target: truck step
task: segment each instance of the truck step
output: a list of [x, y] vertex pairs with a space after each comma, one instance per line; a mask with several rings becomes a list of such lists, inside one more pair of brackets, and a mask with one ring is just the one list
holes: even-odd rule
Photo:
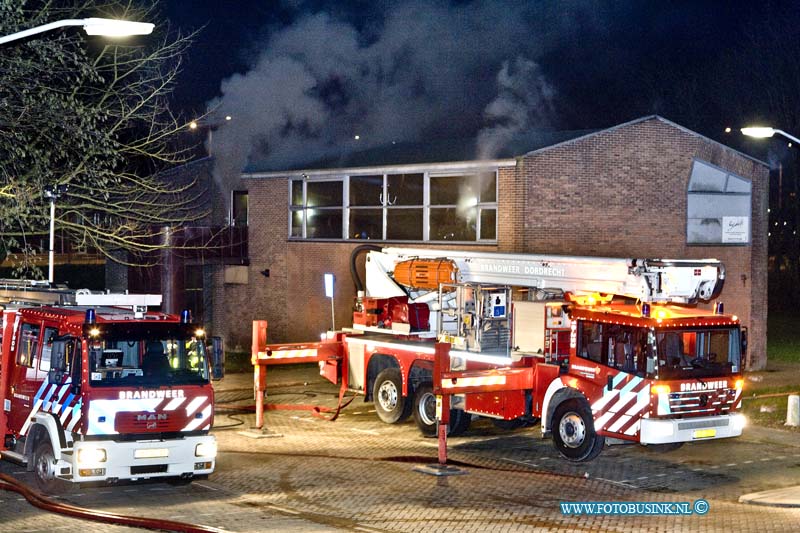
[[13, 451], [8, 450], [0, 452], [0, 456], [10, 461], [17, 463], [21, 465], [26, 466], [28, 461], [24, 455]]

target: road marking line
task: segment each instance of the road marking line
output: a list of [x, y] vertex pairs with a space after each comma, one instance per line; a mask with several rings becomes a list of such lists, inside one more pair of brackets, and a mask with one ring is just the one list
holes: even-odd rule
[[725, 465], [727, 467], [732, 467], [737, 466], [737, 463], [730, 463]]
[[639, 487], [635, 485], [634, 485], [628, 480], [617, 481], [605, 478], [596, 477], [593, 479], [595, 479], [603, 481], [614, 484], [619, 485], [625, 486], [627, 488], [631, 488], [638, 489]]
[[649, 476], [640, 476], [642, 477], [638, 477], [637, 480], [643, 480], [648, 479]]
[[664, 477], [668, 474], [662, 473], [660, 474], [658, 474], [654, 477]]
[[775, 457], [775, 459], [780, 460], [786, 459], [786, 456], [779, 456]]
[[763, 462], [771, 460], [771, 458], [761, 458], [760, 461]]
[[267, 504], [267, 508], [268, 507], [274, 510], [285, 513], [295, 515], [297, 515], [302, 514], [298, 511], [297, 511], [290, 509], [285, 508], [277, 505], [271, 504]]
[[710, 466], [709, 469], [718, 469], [721, 467], [718, 465], [712, 465], [714, 466]]
[[373, 430], [367, 430], [355, 428], [348, 428], [352, 431], [362, 433], [379, 436], [381, 435], [381, 433], [377, 431]]
[[749, 460], [748, 461], [744, 461], [744, 464], [751, 464], [755, 461]]

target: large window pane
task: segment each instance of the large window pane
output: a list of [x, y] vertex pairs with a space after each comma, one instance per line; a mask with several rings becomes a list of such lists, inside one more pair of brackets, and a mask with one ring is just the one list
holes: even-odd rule
[[460, 209], [454, 208], [430, 208], [430, 240], [441, 240], [464, 241], [476, 240], [476, 226], [477, 208]]
[[481, 202], [487, 203], [496, 201], [496, 175], [491, 172], [478, 175], [448, 176], [430, 177], [430, 205], [448, 205], [471, 206]]
[[387, 209], [387, 240], [422, 240], [423, 236], [423, 209]]
[[384, 205], [401, 206], [419, 206], [423, 205], [424, 197], [424, 178], [423, 174], [398, 174], [387, 176], [388, 194], [388, 198]]
[[307, 238], [321, 238], [342, 239], [342, 209], [306, 209], [307, 219], [307, 225], [306, 230], [307, 234]]
[[481, 232], [480, 239], [488, 239], [492, 240], [496, 239], [496, 209], [481, 209], [480, 218], [481, 216]]
[[493, 173], [484, 173], [480, 175], [480, 202], [485, 203], [496, 202], [497, 198], [497, 178], [496, 173], [492, 172]]
[[382, 239], [382, 232], [383, 220], [382, 209], [353, 209], [350, 211], [349, 230], [350, 234], [349, 238], [356, 239]]
[[291, 205], [296, 206], [303, 206], [303, 180], [291, 180]]
[[306, 207], [312, 207], [342, 206], [343, 185], [341, 181], [328, 181], [326, 182], [308, 182], [306, 185]]
[[350, 195], [350, 205], [355, 206], [378, 206], [382, 205], [381, 199], [383, 194], [383, 175], [375, 175], [373, 176], [351, 176], [349, 193]]
[[460, 193], [464, 180], [464, 176], [449, 176], [445, 177], [430, 177], [430, 205], [458, 205]]
[[292, 212], [291, 231], [290, 236], [296, 238], [302, 238], [303, 216], [303, 212], [299, 210]]

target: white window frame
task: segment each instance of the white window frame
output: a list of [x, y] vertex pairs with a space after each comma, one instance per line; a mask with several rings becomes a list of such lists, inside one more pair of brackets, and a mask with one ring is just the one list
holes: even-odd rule
[[[381, 238], [371, 242], [402, 243], [400, 242], [463, 244], [496, 244], [498, 230], [497, 225], [499, 218], [497, 214], [499, 208], [497, 200], [499, 196], [499, 168], [474, 169], [466, 168], [446, 171], [418, 171], [412, 172], [372, 171], [324, 176], [312, 176], [292, 177], [288, 180], [288, 222], [287, 229], [288, 239], [292, 241], [343, 241], [358, 242], [364, 239], [350, 238], [350, 215], [352, 210], [382, 210], [382, 223]], [[457, 205], [442, 205], [430, 206], [430, 188], [431, 178], [444, 177], [458, 177], [479, 174], [490, 173], [495, 173], [495, 202], [478, 202], [475, 207], [477, 212], [476, 227], [476, 236], [474, 240], [458, 241], [431, 240], [430, 214], [432, 208], [455, 208]], [[342, 202], [340, 207], [312, 208], [323, 210], [342, 209], [342, 234], [340, 238], [308, 238], [307, 233], [308, 216], [307, 197], [307, 188], [309, 183], [325, 182], [326, 181], [342, 182]], [[389, 176], [401, 174], [423, 174], [423, 205], [413, 205], [393, 206], [388, 203]], [[422, 240], [387, 240], [389, 209], [422, 209]], [[350, 206], [350, 178], [361, 176], [379, 176], [383, 177], [381, 204], [372, 206]], [[495, 239], [481, 239], [481, 215], [484, 210], [494, 210], [496, 214], [495, 219]], [[292, 184], [296, 181], [302, 181], [302, 205], [292, 205]], [[301, 212], [301, 236], [292, 236], [293, 216], [295, 212]]]

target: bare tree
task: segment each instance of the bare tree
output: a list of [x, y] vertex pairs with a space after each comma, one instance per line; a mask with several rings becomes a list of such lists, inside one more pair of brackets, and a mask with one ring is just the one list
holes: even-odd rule
[[114, 0], [28, 1], [0, 0], [0, 34], [4, 35], [57, 20], [97, 17], [156, 22], [156, 30], [152, 35], [121, 40], [89, 37], [73, 27], [0, 46], [0, 255], [15, 254], [17, 263], [24, 268], [28, 257], [36, 252], [35, 237], [48, 233], [49, 205], [43, 194], [48, 188], [64, 192], [57, 200], [56, 227], [77, 246], [96, 251], [114, 260], [145, 261], [152, 251], [164, 245], [160, 228], [184, 224], [205, 217], [202, 205], [204, 191], [191, 179], [176, 181], [162, 177], [161, 171], [187, 160], [191, 154], [173, 141], [184, 125], [169, 110], [168, 99], [174, 87], [182, 57], [194, 36], [173, 33], [158, 17], [154, 1]]

